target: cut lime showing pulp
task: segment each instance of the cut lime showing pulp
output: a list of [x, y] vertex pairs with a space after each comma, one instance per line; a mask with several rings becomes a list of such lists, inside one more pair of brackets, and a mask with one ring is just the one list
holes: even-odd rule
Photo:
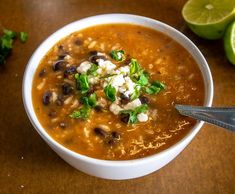
[[187, 23], [190, 29], [199, 36], [203, 38], [210, 39], [217, 39], [222, 38], [223, 35], [226, 27], [235, 17], [235, 0], [189, 0], [184, 6], [182, 12], [183, 17], [184, 19]]
[[224, 38], [224, 47], [226, 55], [228, 59], [231, 63], [235, 65], [235, 20], [234, 22], [230, 24], [228, 28], [226, 30]]

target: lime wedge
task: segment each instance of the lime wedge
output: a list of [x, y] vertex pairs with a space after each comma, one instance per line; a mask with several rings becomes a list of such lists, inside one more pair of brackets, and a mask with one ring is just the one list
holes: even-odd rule
[[190, 29], [199, 36], [206, 39], [217, 39], [222, 38], [223, 35], [226, 27], [235, 17], [235, 0], [189, 0], [184, 6], [182, 12], [183, 17], [184, 19], [187, 23]]
[[235, 65], [235, 20], [234, 22], [230, 24], [228, 28], [226, 30], [224, 37], [224, 47], [226, 55], [229, 61], [234, 65]]

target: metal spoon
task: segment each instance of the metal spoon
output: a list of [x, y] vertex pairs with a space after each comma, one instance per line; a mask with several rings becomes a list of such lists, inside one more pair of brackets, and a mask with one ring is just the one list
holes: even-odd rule
[[180, 114], [191, 117], [195, 119], [200, 120], [219, 126], [230, 130], [235, 132], [235, 107], [221, 107], [217, 108], [213, 107], [190, 106], [186, 105], [175, 105], [175, 107], [179, 112]]

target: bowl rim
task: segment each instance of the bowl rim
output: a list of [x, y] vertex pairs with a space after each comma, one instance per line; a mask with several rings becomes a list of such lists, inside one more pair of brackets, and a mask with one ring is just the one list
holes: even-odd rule
[[[111, 13], [113, 14], [104, 14], [92, 16], [77, 20], [62, 27], [57, 30], [43, 41], [37, 48], [32, 55], [29, 60], [24, 73], [22, 85], [22, 92], [23, 104], [28, 117], [30, 121], [34, 128], [49, 146], [53, 148], [57, 148], [61, 151], [69, 155], [85, 162], [90, 163], [97, 164], [103, 166], [127, 166], [135, 164], [143, 163], [147, 163], [152, 160], [156, 160], [158, 158], [164, 157], [166, 153], [173, 152], [179, 146], [192, 136], [192, 138], [197, 134], [204, 123], [203, 121], [198, 121], [184, 137], [169, 147], [159, 152], [152, 155], [141, 158], [125, 160], [109, 160], [93, 158], [85, 155], [80, 154], [67, 148], [52, 138], [46, 131], [39, 121], [35, 113], [32, 102], [32, 94], [29, 95], [28, 92], [27, 82], [29, 78], [30, 74], [30, 68], [35, 65], [34, 61], [37, 53], [42, 48], [45, 46], [46, 42], [50, 41], [50, 39], [60, 32], [72, 26], [82, 22], [88, 21], [92, 19], [99, 19], [113, 17], [118, 17], [126, 19], [126, 20], [131, 19], [150, 22], [167, 28], [167, 31], [172, 31], [182, 37], [185, 41], [189, 43], [201, 58], [203, 65], [204, 70], [206, 71], [209, 85], [208, 86], [208, 93], [205, 90], [204, 103], [205, 106], [211, 106], [213, 98], [214, 91], [213, 90], [213, 82], [211, 72], [206, 60], [200, 51], [191, 40], [182, 33], [169, 25], [157, 20], [150, 18], [142, 16], [130, 14]], [[149, 26], [136, 23], [123, 22], [115, 22], [101, 23], [94, 25], [87, 26], [90, 27], [105, 24], [111, 24], [118, 23], [138, 25], [146, 27], [150, 27]], [[35, 75], [36, 70], [42, 58], [39, 59], [37, 63], [35, 70], [32, 77], [32, 82], [30, 83], [31, 91], [33, 83], [33, 78]], [[88, 27], [83, 27], [79, 30], [75, 30], [69, 33], [64, 36], [65, 37], [74, 32], [82, 30]], [[59, 40], [52, 43], [52, 46], [45, 52], [47, 53]], [[180, 42], [171, 37], [175, 41], [183, 47], [189, 52]], [[156, 27], [151, 29], [157, 31]], [[198, 67], [202, 65], [197, 63]], [[28, 97], [31, 101], [27, 101]], [[203, 73], [200, 67], [201, 74]], [[203, 76], [204, 81], [204, 85], [206, 84]], [[169, 36], [168, 34], [164, 33], [165, 35]], [[60, 40], [63, 38], [61, 36]], [[206, 93], [208, 94], [206, 98]]]

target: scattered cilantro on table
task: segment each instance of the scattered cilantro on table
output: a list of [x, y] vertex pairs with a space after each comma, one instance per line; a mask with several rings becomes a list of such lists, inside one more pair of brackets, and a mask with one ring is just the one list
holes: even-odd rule
[[9, 30], [5, 29], [3, 30], [3, 34], [0, 38], [0, 65], [2, 65], [6, 63], [6, 59], [9, 55], [11, 53], [13, 46], [13, 42], [18, 36], [21, 42], [26, 42], [28, 38], [28, 34], [25, 32], [16, 33], [16, 32]]

